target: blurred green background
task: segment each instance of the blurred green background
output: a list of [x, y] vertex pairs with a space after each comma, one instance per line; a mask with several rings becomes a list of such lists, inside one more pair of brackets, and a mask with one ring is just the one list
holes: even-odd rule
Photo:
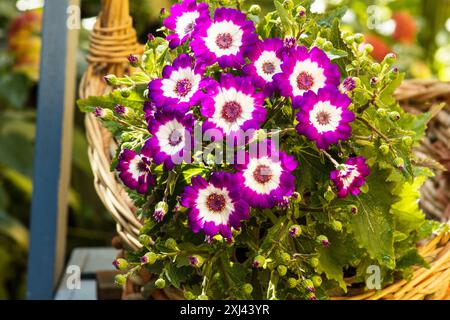
[[[0, 5], [0, 299], [16, 299], [24, 297], [25, 290], [29, 211], [32, 187], [31, 183], [36, 109], [36, 91], [39, 80], [39, 56], [41, 44], [40, 38], [43, 0], [1, 0]], [[450, 80], [450, 0], [401, 0], [397, 1], [319, 0], [313, 3], [312, 10], [320, 12], [344, 5], [349, 8], [342, 21], [346, 29], [366, 34], [366, 41], [375, 46], [374, 57], [381, 60], [387, 52], [395, 52], [399, 55], [398, 66], [411, 78], [437, 78], [441, 80]], [[93, 178], [87, 156], [87, 144], [84, 133], [83, 115], [76, 111], [73, 151], [72, 179], [71, 183], [68, 238], [68, 253], [77, 246], [109, 246], [115, 230], [114, 223], [98, 199], [93, 186]], [[154, 31], [159, 25], [158, 14], [161, 8], [170, 6], [170, 0], [131, 0], [132, 13], [140, 41], [144, 42], [148, 33]], [[92, 28], [99, 10], [100, 0], [82, 0], [82, 26], [77, 64], [79, 79], [86, 67], [85, 56], [88, 46], [89, 32]], [[272, 10], [272, 1], [266, 0], [259, 2], [265, 12]], [[247, 6], [256, 2], [246, 1]]]

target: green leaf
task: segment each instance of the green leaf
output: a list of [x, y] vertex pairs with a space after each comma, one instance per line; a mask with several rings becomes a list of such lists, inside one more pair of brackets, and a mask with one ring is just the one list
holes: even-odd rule
[[343, 6], [332, 10], [318, 17], [317, 22], [318, 25], [324, 27], [332, 27], [332, 25], [335, 20], [336, 19], [340, 20], [345, 14], [347, 10], [347, 6]]
[[391, 193], [392, 187], [391, 183], [386, 182], [389, 173], [386, 169], [382, 171], [373, 166], [371, 173], [366, 182], [370, 187], [369, 192], [358, 195], [356, 205], [358, 208], [358, 213], [351, 218], [348, 228], [357, 241], [360, 247], [366, 249], [372, 259], [376, 259], [380, 264], [392, 269], [395, 265], [393, 241], [394, 221], [390, 208], [394, 201], [394, 197]]
[[343, 270], [349, 263], [351, 261], [361, 256], [361, 251], [350, 236], [328, 230], [325, 233], [330, 243], [330, 245], [326, 248], [320, 246], [317, 250], [319, 257], [319, 264], [316, 269], [320, 273], [325, 273], [328, 279], [336, 281], [343, 290], [347, 292], [347, 286], [344, 280], [344, 274]]
[[397, 259], [397, 269], [403, 270], [408, 268], [412, 266], [420, 266], [424, 267], [429, 268], [429, 265], [424, 259], [418, 252], [416, 248], [411, 248], [405, 252], [402, 256]]
[[77, 101], [77, 105], [82, 112], [92, 112], [96, 106], [97, 107], [107, 108], [113, 110], [116, 104], [121, 104], [129, 108], [136, 110], [142, 110], [145, 99], [142, 95], [135, 91], [131, 91], [130, 96], [126, 98], [122, 96], [119, 90], [115, 90], [110, 93], [103, 96], [92, 96], [85, 99], [81, 99]]
[[276, 0], [274, 1], [275, 9], [276, 7], [278, 13], [281, 20], [281, 23], [286, 36], [292, 36], [293, 34], [293, 28], [292, 30], [293, 23], [291, 19], [291, 15], [289, 13], [284, 7], [281, 2], [280, 2]]
[[175, 266], [176, 265], [171, 263], [165, 265], [165, 275], [167, 279], [174, 287], [179, 288], [180, 288], [182, 282], [187, 281], [188, 277], [192, 270], [192, 268], [188, 267], [181, 267], [179, 268]]

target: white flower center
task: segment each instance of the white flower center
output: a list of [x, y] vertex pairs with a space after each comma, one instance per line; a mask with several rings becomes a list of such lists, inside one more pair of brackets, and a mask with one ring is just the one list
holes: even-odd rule
[[201, 79], [201, 75], [194, 73], [193, 69], [189, 67], [185, 68], [181, 68], [173, 71], [169, 79], [162, 79], [162, 88], [163, 94], [167, 97], [178, 99], [182, 102], [186, 102], [190, 100], [194, 93], [198, 90]]
[[243, 172], [244, 180], [244, 184], [249, 188], [258, 194], [262, 194], [266, 195], [279, 187], [280, 183], [280, 179], [282, 171], [281, 163], [272, 161], [269, 157], [265, 157], [257, 158], [251, 158], [247, 167]]
[[342, 109], [338, 108], [327, 101], [318, 101], [310, 112], [309, 117], [310, 123], [317, 129], [318, 133], [322, 133], [331, 131], [335, 131], [338, 127], [341, 120]]
[[356, 166], [354, 165], [345, 165], [345, 169], [344, 170], [340, 170], [339, 175], [339, 176], [342, 181], [344, 188], [348, 188], [359, 175], [359, 171], [358, 171]]
[[129, 166], [129, 172], [131, 173], [132, 177], [134, 180], [138, 180], [140, 176], [141, 176], [147, 173], [147, 165], [145, 164], [140, 156], [137, 155], [130, 161]]
[[236, 55], [239, 51], [242, 45], [242, 40], [243, 32], [239, 26], [230, 21], [213, 22], [207, 31], [207, 35], [205, 39], [205, 43], [208, 49], [212, 52], [218, 57], [230, 55]]
[[259, 57], [254, 63], [255, 68], [257, 74], [267, 82], [271, 82], [274, 75], [281, 72], [281, 65], [282, 61], [277, 57], [275, 51], [263, 51]]
[[190, 11], [184, 13], [176, 19], [176, 26], [175, 31], [179, 36], [180, 39], [184, 38], [184, 37], [192, 32], [195, 26], [195, 22], [196, 20], [199, 16], [199, 12], [197, 11]]
[[157, 137], [161, 151], [169, 155], [173, 155], [177, 154], [184, 148], [185, 144], [185, 127], [175, 119], [174, 119], [161, 126], [155, 135]]
[[232, 132], [238, 131], [245, 121], [252, 119], [252, 113], [255, 108], [254, 105], [254, 98], [239, 91], [234, 88], [226, 89], [222, 87], [214, 98], [215, 102], [215, 112], [210, 120], [223, 130], [226, 135]]
[[228, 225], [229, 215], [234, 211], [234, 205], [232, 202], [227, 189], [225, 188], [219, 188], [209, 185], [208, 187], [200, 190], [197, 197], [196, 202], [197, 207], [199, 210], [199, 216], [202, 218], [203, 222], [213, 222], [217, 225], [222, 224]]
[[297, 61], [293, 71], [289, 79], [291, 86], [293, 89], [293, 95], [298, 96], [302, 95], [306, 91], [310, 90], [316, 93], [321, 88], [325, 86], [326, 78], [324, 74], [324, 70], [315, 63], [309, 59], [307, 59], [303, 61]]

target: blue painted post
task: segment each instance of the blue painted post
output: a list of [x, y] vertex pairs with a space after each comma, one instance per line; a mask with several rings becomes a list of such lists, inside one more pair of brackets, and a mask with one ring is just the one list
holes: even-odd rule
[[33, 182], [33, 191], [31, 211], [31, 230], [28, 269], [27, 299], [52, 299], [56, 285], [64, 264], [64, 258], [67, 216], [67, 210], [71, 157], [76, 66], [75, 56], [78, 40], [78, 32], [79, 24], [72, 24], [72, 28], [68, 28], [68, 21], [75, 18], [69, 14], [79, 14], [79, 0], [46, 0], [44, 7], [40, 79], [38, 93], [38, 101], [37, 122]]

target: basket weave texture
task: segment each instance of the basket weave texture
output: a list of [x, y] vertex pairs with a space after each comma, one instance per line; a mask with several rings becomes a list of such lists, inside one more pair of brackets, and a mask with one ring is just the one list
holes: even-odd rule
[[[139, 47], [129, 14], [129, 0], [102, 0], [102, 8], [91, 36], [90, 53], [87, 58], [89, 66], [80, 84], [79, 93], [81, 98], [101, 95], [108, 92], [103, 77], [108, 74], [122, 75], [127, 73], [127, 55], [139, 52]], [[143, 222], [136, 217], [136, 209], [120, 181], [110, 169], [111, 160], [118, 146], [109, 133], [91, 113], [85, 117], [86, 132], [89, 145], [88, 154], [94, 176], [94, 186], [100, 198], [117, 223], [117, 232], [126, 247], [137, 251], [141, 246], [137, 238]], [[371, 291], [364, 294], [335, 298], [339, 299], [450, 299], [450, 249], [449, 234], [437, 236], [432, 240], [420, 246], [419, 251], [431, 265], [429, 269], [417, 268], [410, 281], [402, 280], [377, 292]], [[431, 106], [439, 102], [447, 102], [446, 106], [430, 122], [427, 137], [417, 151], [418, 156], [432, 157], [450, 171], [450, 83], [445, 83], [434, 80], [410, 80], [404, 82], [395, 93], [395, 97], [407, 111], [418, 113], [429, 110]], [[443, 221], [448, 221], [450, 217], [450, 175], [446, 172], [437, 172], [437, 176], [426, 182], [421, 192], [421, 206], [429, 214]], [[155, 298], [181, 297], [170, 291], [165, 292], [158, 291]]]

